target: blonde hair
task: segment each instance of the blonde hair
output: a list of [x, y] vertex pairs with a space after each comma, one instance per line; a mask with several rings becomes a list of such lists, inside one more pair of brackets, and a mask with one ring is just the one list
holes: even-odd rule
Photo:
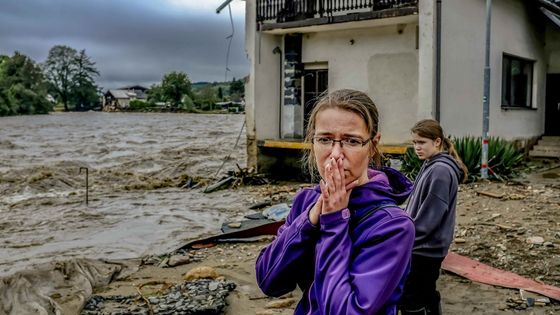
[[411, 132], [416, 134], [421, 137], [430, 139], [435, 141], [438, 138], [440, 138], [442, 142], [442, 150], [446, 151], [455, 159], [457, 163], [464, 173], [463, 179], [467, 179], [468, 170], [462, 160], [459, 156], [456, 150], [452, 141], [448, 138], [444, 136], [443, 130], [441, 126], [438, 121], [431, 119], [426, 119], [417, 122], [412, 128]]
[[[356, 114], [364, 120], [370, 140], [372, 140], [378, 134], [378, 122], [379, 118], [377, 108], [371, 98], [363, 92], [350, 89], [341, 89], [328, 93], [326, 92], [320, 95], [310, 114], [305, 139], [305, 143], [311, 143], [315, 133], [316, 118], [319, 112], [331, 108], [335, 108], [351, 112]], [[311, 146], [311, 150], [306, 151], [303, 158], [303, 163], [307, 168], [310, 174], [314, 177], [317, 171], [313, 146]], [[370, 141], [371, 145], [370, 163], [372, 162], [377, 166], [381, 165], [382, 156], [377, 148], [377, 144], [372, 141]]]

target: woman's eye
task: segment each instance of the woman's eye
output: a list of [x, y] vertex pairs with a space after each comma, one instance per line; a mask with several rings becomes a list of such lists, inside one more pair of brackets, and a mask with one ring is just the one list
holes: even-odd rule
[[316, 139], [318, 140], [317, 141], [321, 144], [326, 144], [331, 143], [331, 139], [329, 138], [324, 137], [320, 137]]
[[358, 139], [350, 138], [346, 139], [345, 140], [346, 144], [351, 145], [349, 146], [354, 146], [361, 145], [362, 143], [362, 141]]

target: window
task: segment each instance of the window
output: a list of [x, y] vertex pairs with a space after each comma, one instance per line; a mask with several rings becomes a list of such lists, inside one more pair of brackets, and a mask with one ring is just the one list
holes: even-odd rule
[[502, 107], [528, 108], [532, 108], [532, 101], [533, 69], [534, 61], [505, 54], [503, 55], [502, 70]]

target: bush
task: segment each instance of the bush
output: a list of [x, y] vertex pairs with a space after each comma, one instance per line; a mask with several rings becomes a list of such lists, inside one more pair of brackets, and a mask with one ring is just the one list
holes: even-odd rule
[[147, 102], [140, 100], [131, 100], [129, 104], [129, 110], [134, 111], [143, 111], [149, 109], [151, 106], [152, 105], [148, 102]]
[[[490, 179], [504, 180], [515, 176], [524, 159], [524, 154], [511, 143], [503, 139], [496, 137], [489, 137], [488, 160], [488, 171]], [[468, 137], [453, 138], [452, 140], [458, 154], [467, 168], [469, 173], [469, 181], [475, 181], [480, 175], [480, 167], [482, 147], [482, 141], [481, 137], [466, 136]], [[413, 148], [408, 148], [402, 159], [403, 163], [402, 170], [409, 178], [414, 179], [417, 175], [422, 163], [415, 153]]]
[[405, 153], [401, 159], [402, 161], [401, 172], [405, 174], [409, 179], [415, 179], [423, 163], [418, 157], [415, 152], [413, 147], [408, 147]]

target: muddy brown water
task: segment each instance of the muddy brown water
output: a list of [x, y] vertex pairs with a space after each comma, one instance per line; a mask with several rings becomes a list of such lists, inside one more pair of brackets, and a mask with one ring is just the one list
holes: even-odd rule
[[[204, 194], [201, 189], [180, 188], [190, 180], [211, 182], [226, 156], [230, 156], [217, 178], [239, 165], [244, 168], [246, 162], [244, 129], [238, 144], [234, 146], [243, 125], [244, 115], [160, 114], [114, 113], [87, 112], [0, 118], [0, 276], [5, 276], [40, 263], [76, 257], [106, 258], [111, 259], [136, 257], [149, 253], [161, 253], [175, 248], [188, 240], [217, 232], [224, 221], [243, 214], [242, 206], [248, 204], [247, 194], [226, 191]], [[85, 205], [85, 173], [82, 167], [89, 168], [89, 204]]]

